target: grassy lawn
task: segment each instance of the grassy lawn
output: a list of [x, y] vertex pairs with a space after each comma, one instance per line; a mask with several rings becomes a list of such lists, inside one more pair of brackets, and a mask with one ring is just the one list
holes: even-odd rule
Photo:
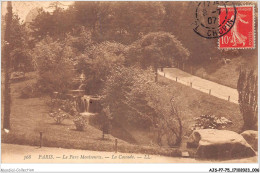
[[255, 69], [257, 72], [257, 64], [258, 64], [256, 55], [254, 55], [247, 57], [247, 55], [242, 55], [237, 58], [232, 59], [230, 63], [225, 64], [218, 62], [220, 63], [214, 63], [216, 62], [211, 63], [203, 64], [199, 66], [196, 66], [194, 71], [194, 75], [207, 79], [220, 84], [228, 86], [233, 88], [237, 88], [237, 82], [239, 77], [239, 73], [240, 67], [241, 67], [248, 70]]
[[[154, 133], [148, 129], [138, 129], [134, 127], [124, 126], [123, 124], [115, 126], [112, 131], [112, 135], [110, 135], [108, 139], [102, 141], [102, 131], [94, 127], [89, 125], [84, 132], [76, 131], [72, 120], [65, 120], [62, 125], [58, 125], [54, 124], [54, 120], [48, 116], [48, 109], [45, 103], [49, 98], [47, 97], [23, 99], [20, 98], [20, 91], [22, 88], [35, 82], [34, 75], [32, 72], [25, 81], [12, 83], [12, 97], [11, 130], [9, 134], [7, 134], [2, 131], [2, 142], [7, 143], [30, 145], [39, 145], [39, 132], [43, 131], [43, 146], [54, 147], [68, 148], [83, 149], [101, 151], [114, 151], [114, 145], [115, 137], [118, 138], [118, 151], [133, 153], [138, 153], [157, 154], [169, 156], [179, 156], [180, 152], [179, 149], [159, 148], [154, 141]], [[223, 116], [233, 121], [233, 125], [227, 128], [239, 132], [243, 124], [242, 118], [239, 109], [238, 105], [216, 98], [195, 90], [191, 88], [159, 76], [159, 83], [162, 85], [170, 85], [172, 90], [172, 94], [175, 95], [176, 99], [179, 104], [179, 108], [182, 116], [184, 128], [184, 143], [190, 133], [189, 129], [194, 122], [193, 118], [205, 113], [213, 114], [217, 116]], [[2, 116], [3, 114], [3, 97], [2, 99]]]
[[194, 124], [194, 118], [203, 114], [212, 114], [218, 117], [225, 117], [232, 121], [234, 124], [226, 128], [240, 133], [240, 130], [243, 125], [243, 121], [242, 116], [239, 109], [239, 105], [214, 97], [191, 88], [189, 86], [185, 86], [181, 84], [166, 78], [159, 76], [159, 82], [163, 85], [170, 85], [172, 90], [172, 94], [176, 97], [176, 103], [178, 103], [178, 106], [181, 113], [185, 130], [188, 134], [189, 129], [192, 124]]
[[[92, 126], [88, 126], [84, 132], [76, 131], [73, 121], [69, 119], [63, 121], [62, 125], [56, 125], [51, 117], [48, 116], [48, 109], [45, 103], [49, 98], [47, 97], [23, 99], [20, 98], [20, 91], [22, 88], [35, 82], [33, 73], [31, 73], [26, 81], [12, 83], [12, 97], [11, 130], [7, 135], [2, 129], [2, 142], [7, 143], [27, 145], [39, 146], [40, 142], [39, 141], [40, 131], [43, 131], [43, 146], [50, 147], [72, 148], [77, 149], [84, 149], [98, 151], [115, 151], [115, 138], [111, 135], [107, 136], [105, 140], [102, 139], [102, 131]], [[179, 150], [167, 148], [160, 148], [148, 146], [140, 146], [132, 144], [118, 138], [118, 151], [122, 152], [156, 154], [170, 156], [179, 156], [180, 154]], [[2, 99], [2, 116], [3, 114], [3, 97]], [[2, 123], [3, 121], [3, 115], [2, 118]], [[3, 86], [2, 91], [3, 93]]]
[[[186, 139], [187, 139], [191, 132], [190, 128], [195, 122], [194, 118], [199, 116], [203, 114], [212, 114], [218, 117], [226, 117], [234, 123], [226, 128], [226, 129], [238, 132], [240, 132], [243, 125], [243, 121], [242, 116], [239, 109], [239, 105], [209, 95], [196, 90], [189, 87], [168, 79], [158, 75], [158, 80], [161, 85], [168, 85], [172, 90], [170, 94], [174, 95], [179, 108], [182, 117], [184, 129], [184, 137], [182, 146], [185, 146]], [[148, 145], [157, 146], [156, 141], [155, 132], [148, 129], [141, 129], [133, 125], [131, 126], [123, 124], [119, 127], [113, 126], [112, 135], [125, 140], [132, 143], [136, 143], [142, 145]], [[166, 145], [166, 141], [162, 142]]]

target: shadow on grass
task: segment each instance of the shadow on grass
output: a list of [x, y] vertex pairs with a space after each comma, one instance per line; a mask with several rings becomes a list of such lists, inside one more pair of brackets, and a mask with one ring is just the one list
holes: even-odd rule
[[54, 122], [52, 123], [48, 123], [46, 124], [57, 126], [70, 126], [70, 124], [66, 124], [60, 123], [62, 124], [58, 124]]
[[111, 132], [111, 136], [112, 134], [113, 136], [121, 139], [130, 143], [134, 144], [138, 143], [137, 142], [134, 138], [120, 123], [114, 122], [113, 123]]
[[97, 138], [98, 141], [113, 141], [111, 138], [107, 137], [103, 138]]

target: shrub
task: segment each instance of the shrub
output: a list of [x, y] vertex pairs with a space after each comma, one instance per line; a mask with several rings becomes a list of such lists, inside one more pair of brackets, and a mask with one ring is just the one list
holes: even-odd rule
[[154, 74], [151, 68], [144, 70], [134, 66], [129, 67], [118, 67], [115, 69], [111, 70], [111, 75], [107, 78], [105, 87], [103, 90], [103, 96], [101, 100], [103, 107], [109, 107], [113, 122], [119, 122], [123, 124], [127, 124], [144, 129], [145, 128], [156, 128], [160, 130], [157, 134], [153, 134], [158, 136], [157, 141], [158, 145], [162, 145], [161, 139], [166, 135], [169, 139], [169, 147], [177, 146], [181, 144], [182, 134], [182, 123], [181, 114], [178, 110], [178, 99], [176, 102], [170, 92], [169, 87], [160, 84], [154, 81]]
[[74, 102], [70, 100], [64, 100], [57, 98], [54, 99], [50, 99], [52, 100], [49, 102], [47, 102], [47, 106], [48, 105], [50, 109], [49, 112], [49, 116], [53, 118], [55, 120], [56, 124], [61, 124], [63, 120], [71, 118], [69, 117], [72, 116], [76, 116], [80, 114], [78, 112], [76, 106]]
[[54, 41], [50, 38], [47, 37], [45, 40], [43, 40], [36, 45], [32, 52], [33, 62], [34, 60], [34, 65], [38, 73], [38, 79], [37, 84], [39, 89], [43, 93], [51, 93], [57, 91], [62, 93], [66, 92], [70, 87], [71, 89], [72, 82], [75, 77], [73, 71], [73, 61], [74, 55], [71, 48], [67, 46], [60, 42]]
[[87, 123], [86, 117], [81, 115], [79, 115], [75, 117], [74, 120], [73, 120], [76, 127], [76, 130], [80, 131], [84, 131], [85, 128]]
[[226, 127], [228, 125], [232, 124], [232, 121], [231, 121], [224, 117], [219, 118], [213, 115], [202, 115], [196, 118], [195, 119], [196, 123], [193, 125], [192, 130], [205, 129], [222, 129]]
[[185, 48], [179, 40], [173, 35], [169, 33], [165, 32], [151, 32], [135, 42], [131, 44], [128, 48], [126, 53], [127, 59], [126, 59], [128, 64], [134, 64], [139, 63], [142, 67], [146, 68], [150, 66], [152, 66], [155, 70], [159, 67], [164, 67], [167, 65], [171, 65], [174, 61], [178, 60], [179, 61], [185, 61], [189, 58], [190, 54], [189, 50]]
[[124, 53], [125, 46], [119, 43], [111, 42], [105, 42], [98, 44], [94, 45], [87, 51], [83, 54], [79, 56], [78, 57], [78, 61], [75, 67], [76, 68], [78, 72], [84, 72], [86, 79], [85, 83], [86, 85], [86, 92], [89, 94], [98, 94], [101, 90], [104, 87], [106, 78], [111, 74], [111, 70], [123, 64], [125, 60], [123, 53]]
[[71, 115], [72, 116], [74, 116], [78, 114], [78, 113], [75, 103], [72, 101], [67, 99], [65, 100], [57, 98], [53, 98], [55, 99], [51, 99], [49, 103], [48, 101], [47, 104], [50, 108], [50, 112], [51, 111], [55, 109], [60, 109], [65, 112]]
[[69, 114], [68, 114], [60, 109], [59, 109], [57, 110], [56, 110], [52, 112], [49, 113], [49, 116], [53, 118], [55, 120], [56, 124], [61, 124], [63, 120], [68, 119], [69, 119]]
[[78, 112], [76, 106], [74, 102], [69, 100], [61, 100], [61, 104], [60, 108], [64, 111], [66, 112], [72, 116], [78, 115]]

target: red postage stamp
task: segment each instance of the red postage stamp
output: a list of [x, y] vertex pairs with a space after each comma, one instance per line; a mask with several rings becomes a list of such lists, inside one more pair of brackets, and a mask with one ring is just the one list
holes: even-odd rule
[[[221, 37], [220, 37], [218, 41], [219, 45], [218, 45], [220, 49], [240, 49], [255, 48], [255, 34], [254, 29], [255, 31], [254, 20], [254, 7], [255, 6], [251, 5], [250, 6], [246, 6], [228, 7], [224, 8], [220, 7], [220, 10], [219, 21], [224, 21], [226, 17], [227, 18], [233, 20], [234, 23], [230, 31]], [[230, 8], [227, 11], [226, 8]]]

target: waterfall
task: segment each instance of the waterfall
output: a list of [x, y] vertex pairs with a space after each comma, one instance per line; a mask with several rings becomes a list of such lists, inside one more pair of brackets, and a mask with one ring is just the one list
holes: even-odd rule
[[85, 98], [85, 112], [89, 112], [90, 103], [90, 99], [89, 96], [86, 100]]
[[83, 108], [83, 112], [89, 112], [90, 108], [89, 110], [90, 106], [90, 97], [88, 96], [83, 96], [81, 99]]
[[81, 113], [80, 114], [89, 117], [87, 116], [95, 115], [97, 110], [96, 110], [97, 108], [95, 107], [97, 103], [94, 102], [98, 100], [101, 98], [89, 95], [85, 95], [83, 96], [79, 99], [79, 104]]

